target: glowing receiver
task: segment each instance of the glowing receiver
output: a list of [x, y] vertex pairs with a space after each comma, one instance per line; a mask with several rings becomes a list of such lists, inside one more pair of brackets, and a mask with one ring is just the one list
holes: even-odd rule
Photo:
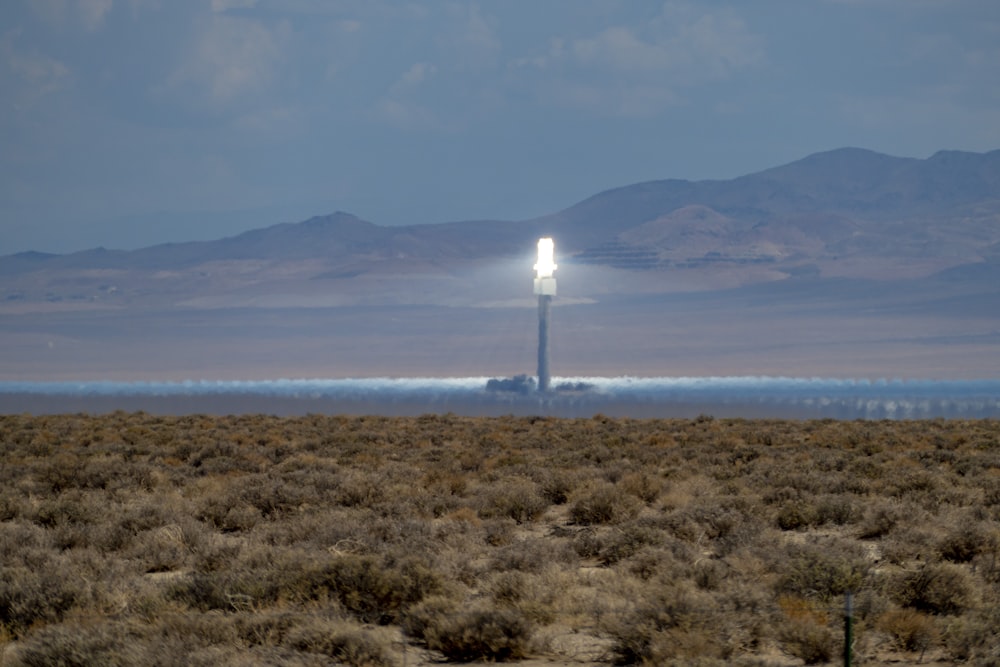
[[556, 295], [556, 281], [553, 274], [557, 267], [554, 261], [554, 241], [550, 238], [541, 238], [538, 242], [538, 258], [537, 263], [533, 267], [536, 271], [536, 277], [534, 280], [534, 293], [537, 295]]

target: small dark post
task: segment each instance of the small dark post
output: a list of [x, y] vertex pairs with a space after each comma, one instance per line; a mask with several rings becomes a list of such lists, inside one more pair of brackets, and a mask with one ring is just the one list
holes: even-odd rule
[[851, 667], [852, 663], [853, 635], [853, 596], [852, 592], [848, 591], [845, 596], [844, 625], [844, 642], [843, 655], [845, 667]]

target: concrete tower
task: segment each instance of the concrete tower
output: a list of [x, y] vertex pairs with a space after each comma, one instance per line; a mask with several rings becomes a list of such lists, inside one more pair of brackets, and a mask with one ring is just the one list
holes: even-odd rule
[[538, 297], [539, 337], [538, 348], [538, 390], [542, 392], [548, 391], [550, 387], [549, 356], [548, 351], [548, 335], [551, 299], [556, 293], [556, 280], [553, 275], [557, 266], [554, 262], [554, 241], [550, 238], [541, 238], [538, 242], [538, 259], [534, 267], [536, 274], [534, 281], [534, 292]]

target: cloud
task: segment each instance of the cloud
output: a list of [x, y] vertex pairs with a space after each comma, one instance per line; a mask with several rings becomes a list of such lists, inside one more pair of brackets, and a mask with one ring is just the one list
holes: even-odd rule
[[60, 61], [38, 53], [28, 53], [18, 50], [15, 45], [19, 32], [11, 31], [0, 37], [0, 54], [6, 70], [0, 77], [0, 82], [4, 83], [3, 87], [10, 91], [10, 100], [19, 108], [31, 107], [41, 98], [62, 89], [70, 79], [71, 71], [69, 67]]
[[253, 8], [256, 4], [256, 0], [211, 0], [211, 8], [214, 13], [222, 13], [227, 11], [230, 9], [240, 9]]
[[436, 71], [436, 67], [432, 64], [424, 62], [419, 62], [412, 65], [400, 78], [395, 85], [405, 87], [412, 87], [420, 84], [423, 82]]
[[450, 38], [451, 46], [457, 50], [458, 59], [454, 63], [458, 69], [472, 68], [495, 64], [501, 49], [501, 43], [495, 32], [491, 19], [483, 15], [475, 4], [469, 5], [454, 5], [451, 11], [458, 21]]
[[519, 58], [511, 62], [512, 68], [535, 70], [557, 78], [542, 84], [541, 93], [548, 101], [571, 107], [589, 108], [604, 114], [625, 115], [652, 115], [683, 100], [684, 89], [727, 79], [741, 71], [761, 64], [765, 61], [763, 39], [750, 31], [743, 20], [732, 10], [720, 8], [711, 11], [683, 2], [667, 2], [657, 16], [643, 23], [611, 25], [592, 35], [572, 37], [552, 37], [546, 54]]
[[78, 9], [80, 16], [84, 26], [87, 30], [95, 30], [103, 24], [105, 15], [112, 9], [115, 0], [79, 0]]
[[105, 16], [111, 11], [114, 5], [114, 0], [31, 0], [30, 5], [38, 17], [50, 23], [59, 26], [70, 24], [74, 24], [78, 21], [80, 26], [89, 31], [97, 30], [103, 25]]
[[632, 118], [650, 117], [679, 102], [678, 96], [668, 88], [653, 84], [637, 83], [603, 84], [592, 84], [570, 81], [557, 81], [543, 88], [540, 94], [542, 101], [557, 106], [566, 106], [596, 111], [599, 115]]
[[399, 129], [444, 129], [441, 123], [430, 109], [412, 100], [404, 100], [388, 97], [379, 101], [376, 107], [377, 114], [382, 121]]
[[389, 88], [386, 94], [376, 105], [378, 116], [385, 122], [400, 129], [440, 129], [442, 124], [429, 108], [419, 103], [417, 96], [419, 88], [435, 75], [437, 68], [433, 63], [418, 62], [411, 65]]
[[741, 19], [730, 11], [720, 10], [714, 13], [699, 13], [686, 4], [668, 3], [659, 17], [643, 26], [612, 26], [592, 37], [573, 40], [560, 54], [573, 59], [577, 64], [592, 68], [603, 68], [632, 75], [669, 74], [678, 82], [691, 83], [724, 77], [736, 71], [760, 63], [763, 58], [761, 40], [750, 33]]
[[283, 47], [290, 33], [288, 23], [280, 23], [273, 27], [252, 19], [215, 14], [204, 20], [190, 49], [162, 86], [158, 87], [155, 92], [168, 92], [179, 98], [216, 108], [222, 107], [239, 98], [264, 91], [274, 79], [283, 54]]

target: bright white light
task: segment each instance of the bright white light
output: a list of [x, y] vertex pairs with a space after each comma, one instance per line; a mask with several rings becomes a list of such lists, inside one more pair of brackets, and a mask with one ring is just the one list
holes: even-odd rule
[[551, 278], [557, 266], [554, 262], [554, 241], [550, 238], [541, 238], [538, 242], [538, 261], [533, 267], [537, 273], [537, 278]]

